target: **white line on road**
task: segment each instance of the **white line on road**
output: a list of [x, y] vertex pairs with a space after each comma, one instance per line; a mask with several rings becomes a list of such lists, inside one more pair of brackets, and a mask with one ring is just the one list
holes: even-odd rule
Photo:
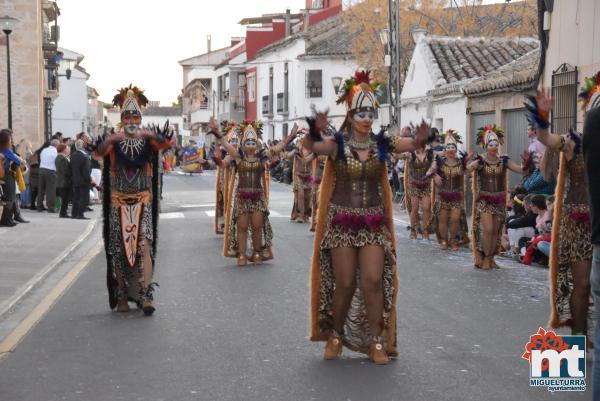
[[179, 212], [174, 212], [170, 213], [161, 213], [160, 215], [160, 219], [180, 219], [185, 217], [183, 213]]

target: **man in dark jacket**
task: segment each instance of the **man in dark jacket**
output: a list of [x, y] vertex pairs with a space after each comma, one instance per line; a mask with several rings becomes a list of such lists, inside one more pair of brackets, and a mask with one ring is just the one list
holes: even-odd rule
[[76, 152], [71, 157], [72, 179], [74, 191], [73, 192], [73, 199], [72, 218], [77, 219], [89, 219], [83, 215], [89, 202], [89, 193], [91, 186], [91, 163], [90, 156], [84, 151], [84, 140], [78, 139], [75, 143]]
[[58, 154], [56, 160], [55, 160], [57, 176], [57, 188], [61, 201], [61, 205], [59, 217], [64, 218], [68, 217], [67, 214], [67, 209], [72, 197], [73, 188], [72, 181], [72, 169], [69, 156], [71, 148], [64, 144], [59, 144], [57, 147]]

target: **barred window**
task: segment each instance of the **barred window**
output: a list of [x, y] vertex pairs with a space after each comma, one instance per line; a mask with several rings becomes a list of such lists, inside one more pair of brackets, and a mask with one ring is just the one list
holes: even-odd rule
[[552, 95], [554, 102], [551, 118], [552, 132], [556, 134], [566, 134], [570, 128], [575, 128], [577, 120], [577, 102], [578, 86], [577, 77], [578, 73], [577, 68], [564, 62], [557, 70], [553, 71], [552, 80]]
[[322, 97], [322, 70], [306, 70], [306, 98], [318, 98]]

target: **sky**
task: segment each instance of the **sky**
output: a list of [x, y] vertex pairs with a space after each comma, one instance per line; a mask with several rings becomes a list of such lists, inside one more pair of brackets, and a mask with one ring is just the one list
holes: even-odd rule
[[[88, 83], [99, 92], [101, 101], [110, 101], [119, 88], [133, 83], [143, 89], [150, 100], [159, 100], [163, 106], [169, 106], [177, 98], [183, 83], [182, 70], [177, 61], [207, 52], [206, 36], [211, 35], [213, 49], [228, 46], [232, 36], [244, 36], [246, 29], [237, 23], [243, 18], [259, 16], [266, 13], [284, 13], [289, 7], [293, 14], [305, 6], [305, 0], [99, 0], [56, 0], [60, 10], [59, 24], [61, 31], [59, 46], [84, 55], [82, 65], [90, 75]], [[486, 3], [499, 2], [504, 0], [485, 0]]]

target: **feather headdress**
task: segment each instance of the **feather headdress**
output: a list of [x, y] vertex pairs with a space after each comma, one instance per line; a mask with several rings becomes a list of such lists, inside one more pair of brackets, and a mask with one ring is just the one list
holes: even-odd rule
[[489, 124], [479, 128], [477, 134], [477, 140], [476, 142], [480, 147], [485, 148], [490, 141], [494, 139], [498, 141], [500, 145], [504, 145], [504, 130], [500, 127], [495, 124]]
[[363, 109], [375, 109], [379, 107], [379, 104], [376, 98], [376, 96], [381, 94], [382, 87], [379, 82], [374, 81], [370, 75], [370, 71], [366, 70], [367, 71], [356, 71], [354, 76], [344, 81], [342, 86], [336, 103], [339, 104], [346, 103], [347, 108], [349, 111]]
[[115, 107], [119, 107], [121, 110], [121, 114], [126, 114], [141, 115], [141, 108], [146, 106], [148, 104], [148, 100], [144, 94], [144, 91], [131, 84], [127, 87], [122, 87], [114, 97], [112, 102]]
[[579, 95], [579, 99], [583, 110], [587, 111], [596, 107], [600, 107], [600, 71], [593, 77], [588, 77], [584, 79], [584, 84]]
[[249, 139], [254, 139], [258, 141], [262, 136], [262, 122], [257, 120], [245, 120], [239, 124], [239, 125], [243, 132], [242, 139], [242, 144]]
[[441, 141], [444, 145], [445, 148], [448, 144], [453, 143], [456, 145], [458, 144], [462, 144], [462, 140], [460, 135], [456, 131], [452, 129], [448, 129], [447, 131], [441, 134]]

